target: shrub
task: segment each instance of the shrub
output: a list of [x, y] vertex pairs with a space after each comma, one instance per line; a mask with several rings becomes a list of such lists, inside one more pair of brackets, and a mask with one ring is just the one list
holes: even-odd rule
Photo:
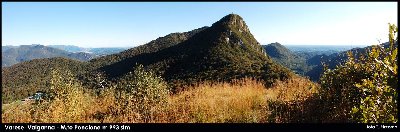
[[397, 93], [396, 91], [398, 78], [397, 77], [397, 49], [393, 46], [396, 40], [394, 40], [394, 35], [397, 31], [397, 27], [390, 25], [390, 32], [389, 36], [390, 42], [390, 47], [385, 49], [377, 45], [373, 46], [366, 55], [360, 54], [358, 58], [354, 57], [353, 52], [348, 52], [348, 60], [343, 64], [337, 66], [334, 70], [326, 69], [320, 80], [322, 89], [320, 96], [325, 101], [324, 104], [319, 104], [329, 107], [324, 107], [328, 117], [335, 120], [331, 121], [348, 122], [381, 123], [397, 122]]
[[61, 122], [80, 122], [84, 121], [85, 117], [93, 105], [92, 106], [93, 101], [89, 94], [85, 92], [82, 87], [78, 82], [68, 70], [63, 72], [55, 68], [52, 72], [51, 85], [50, 89], [51, 93], [50, 94], [51, 100], [42, 103], [34, 104], [31, 112], [34, 120], [34, 122], [50, 122], [54, 123]]
[[119, 98], [127, 100], [120, 103], [124, 104], [122, 108], [137, 112], [140, 114], [140, 119], [144, 122], [150, 122], [153, 118], [153, 113], [156, 111], [161, 110], [166, 103], [167, 98], [169, 94], [169, 90], [167, 89], [167, 85], [160, 76], [157, 76], [154, 72], [150, 71], [146, 71], [142, 65], [137, 65], [133, 73], [131, 72], [126, 76], [122, 80], [119, 85], [119, 91], [120, 89]]
[[365, 67], [366, 72], [371, 73], [373, 77], [362, 79], [362, 82], [355, 84], [355, 85], [361, 93], [361, 100], [359, 105], [355, 105], [352, 110], [352, 116], [356, 121], [364, 123], [396, 123], [398, 119], [397, 112], [397, 101], [398, 97], [396, 88], [397, 88], [398, 77], [397, 70], [397, 47], [394, 46], [394, 43], [398, 41], [394, 39], [397, 30], [397, 26], [389, 24], [389, 35], [390, 47], [385, 49], [379, 46], [374, 46], [368, 54], [367, 58], [361, 58], [359, 61], [359, 65]]

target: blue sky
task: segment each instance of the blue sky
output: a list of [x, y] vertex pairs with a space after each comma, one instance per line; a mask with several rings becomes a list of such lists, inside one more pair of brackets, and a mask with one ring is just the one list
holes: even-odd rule
[[301, 45], [369, 45], [376, 44], [380, 38], [381, 42], [387, 41], [388, 23], [397, 23], [397, 2], [391, 2], [289, 2], [37, 2], [33, 3], [25, 2], [2, 2], [2, 45], [18, 45], [35, 44], [52, 45], [56, 44], [71, 45], [86, 47], [131, 47], [141, 45], [170, 33], [188, 31], [205, 26], [210, 26], [224, 16], [233, 13], [238, 14], [243, 17], [251, 32], [261, 44], [267, 44], [278, 41], [282, 44]]

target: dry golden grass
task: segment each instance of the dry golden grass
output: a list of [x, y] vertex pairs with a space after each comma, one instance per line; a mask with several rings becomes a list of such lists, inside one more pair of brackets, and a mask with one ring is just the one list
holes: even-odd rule
[[263, 84], [251, 79], [243, 79], [245, 80], [240, 80], [234, 84], [226, 83], [216, 83], [206, 82], [193, 87], [188, 88], [189, 90], [180, 93], [176, 95], [171, 96], [168, 101], [168, 106], [166, 112], [159, 115], [159, 122], [200, 122], [204, 123], [217, 122], [264, 122], [266, 113], [265, 109], [266, 105], [266, 90]]
[[318, 85], [305, 78], [301, 77], [294, 77], [286, 81], [277, 81], [272, 87], [267, 90], [267, 95], [268, 99], [274, 100], [287, 101], [293, 101], [304, 100], [310, 97], [313, 93], [317, 93], [318, 91]]
[[24, 102], [20, 101], [17, 101], [12, 103], [3, 105], [2, 108], [2, 122], [5, 123], [21, 123], [32, 122], [32, 118], [30, 118], [30, 105]]
[[117, 93], [114, 87], [103, 91], [100, 95], [96, 97], [96, 100], [95, 105], [98, 106], [94, 108], [92, 114], [92, 119], [96, 121], [102, 123], [132, 123], [139, 122], [138, 120], [140, 119], [140, 115], [137, 114], [137, 112], [133, 111], [126, 107], [123, 107], [123, 103], [122, 105], [123, 100], [127, 100], [127, 98], [126, 98], [122, 100], [118, 100], [115, 96]]
[[[245, 79], [234, 81], [233, 83], [219, 82], [204, 82], [197, 85], [185, 88], [186, 90], [168, 97], [168, 103], [164, 106], [155, 106], [150, 122], [185, 123], [220, 123], [243, 122], [250, 123], [254, 122], [258, 123], [273, 122], [292, 122], [298, 118], [304, 118], [300, 115], [308, 110], [303, 105], [305, 101], [317, 92], [317, 85], [304, 78], [296, 77], [284, 82], [276, 82], [274, 86], [270, 88], [266, 88], [261, 82], [251, 79]], [[67, 102], [61, 102], [59, 99], [52, 102], [45, 102], [39, 105], [17, 102], [10, 104], [3, 104], [2, 115], [2, 122], [17, 122], [21, 123], [38, 122], [85, 122], [102, 123], [144, 122], [141, 118], [140, 114], [124, 107], [120, 100], [115, 97], [117, 91], [113, 88], [105, 90], [99, 95], [87, 94], [91, 91], [85, 91], [78, 89], [68, 96]]]
[[320, 85], [314, 83], [307, 79], [302, 77], [294, 77], [284, 82], [279, 81], [275, 83], [275, 85], [268, 89], [266, 94], [268, 99], [268, 110], [272, 112], [268, 117], [268, 121], [278, 123], [305, 122], [318, 122], [315, 115], [321, 114], [315, 111], [319, 109], [316, 105], [319, 100], [314, 96], [318, 93]]

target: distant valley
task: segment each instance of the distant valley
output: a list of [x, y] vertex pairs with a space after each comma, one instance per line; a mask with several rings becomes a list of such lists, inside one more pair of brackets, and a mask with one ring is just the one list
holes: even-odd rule
[[[323, 72], [323, 68], [322, 63], [326, 63], [331, 70], [341, 63], [345, 62], [347, 58], [347, 52], [350, 51], [357, 55], [357, 54], [361, 53], [365, 54], [366, 50], [371, 48], [371, 46], [364, 46], [358, 45], [354, 46], [338, 45], [283, 45], [277, 42], [266, 45], [263, 45], [267, 53], [273, 60], [282, 65], [290, 69], [297, 74], [308, 77], [314, 81], [319, 81], [320, 76]], [[382, 47], [389, 48], [389, 42], [388, 42], [380, 44]], [[394, 45], [397, 46], [397, 43]]]
[[76, 53], [77, 52], [83, 52], [93, 54], [97, 56], [101, 56], [118, 53], [120, 52], [128, 49], [132, 47], [103, 47], [91, 48], [87, 48], [71, 45], [48, 45], [46, 46], [51, 47], [63, 50], [70, 52]]

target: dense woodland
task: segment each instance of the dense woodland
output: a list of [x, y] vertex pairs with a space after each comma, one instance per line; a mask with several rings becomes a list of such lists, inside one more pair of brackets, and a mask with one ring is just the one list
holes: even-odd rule
[[[274, 44], [275, 48], [262, 47], [252, 35], [243, 19], [239, 15], [231, 14], [214, 23], [211, 27], [205, 27], [182, 33], [175, 33], [159, 38], [144, 45], [115, 54], [97, 58], [87, 62], [82, 62], [64, 58], [37, 59], [21, 63], [2, 69], [2, 122], [9, 122], [253, 122], [276, 123], [298, 122], [327, 123], [333, 122], [348, 123], [358, 122], [363, 123], [396, 123], [398, 119], [397, 114], [397, 81], [397, 26], [389, 25], [389, 42], [384, 46], [376, 45], [363, 49], [369, 52], [347, 52], [345, 59], [333, 67], [328, 67], [329, 63], [320, 63], [322, 72], [317, 82], [313, 82], [307, 77], [302, 77], [304, 73], [313, 71], [304, 63], [295, 63], [299, 56], [293, 57], [291, 52], [285, 49], [278, 44]], [[29, 102], [19, 101], [37, 91], [44, 91], [48, 93], [45, 100]], [[288, 61], [279, 61], [283, 59]]]

